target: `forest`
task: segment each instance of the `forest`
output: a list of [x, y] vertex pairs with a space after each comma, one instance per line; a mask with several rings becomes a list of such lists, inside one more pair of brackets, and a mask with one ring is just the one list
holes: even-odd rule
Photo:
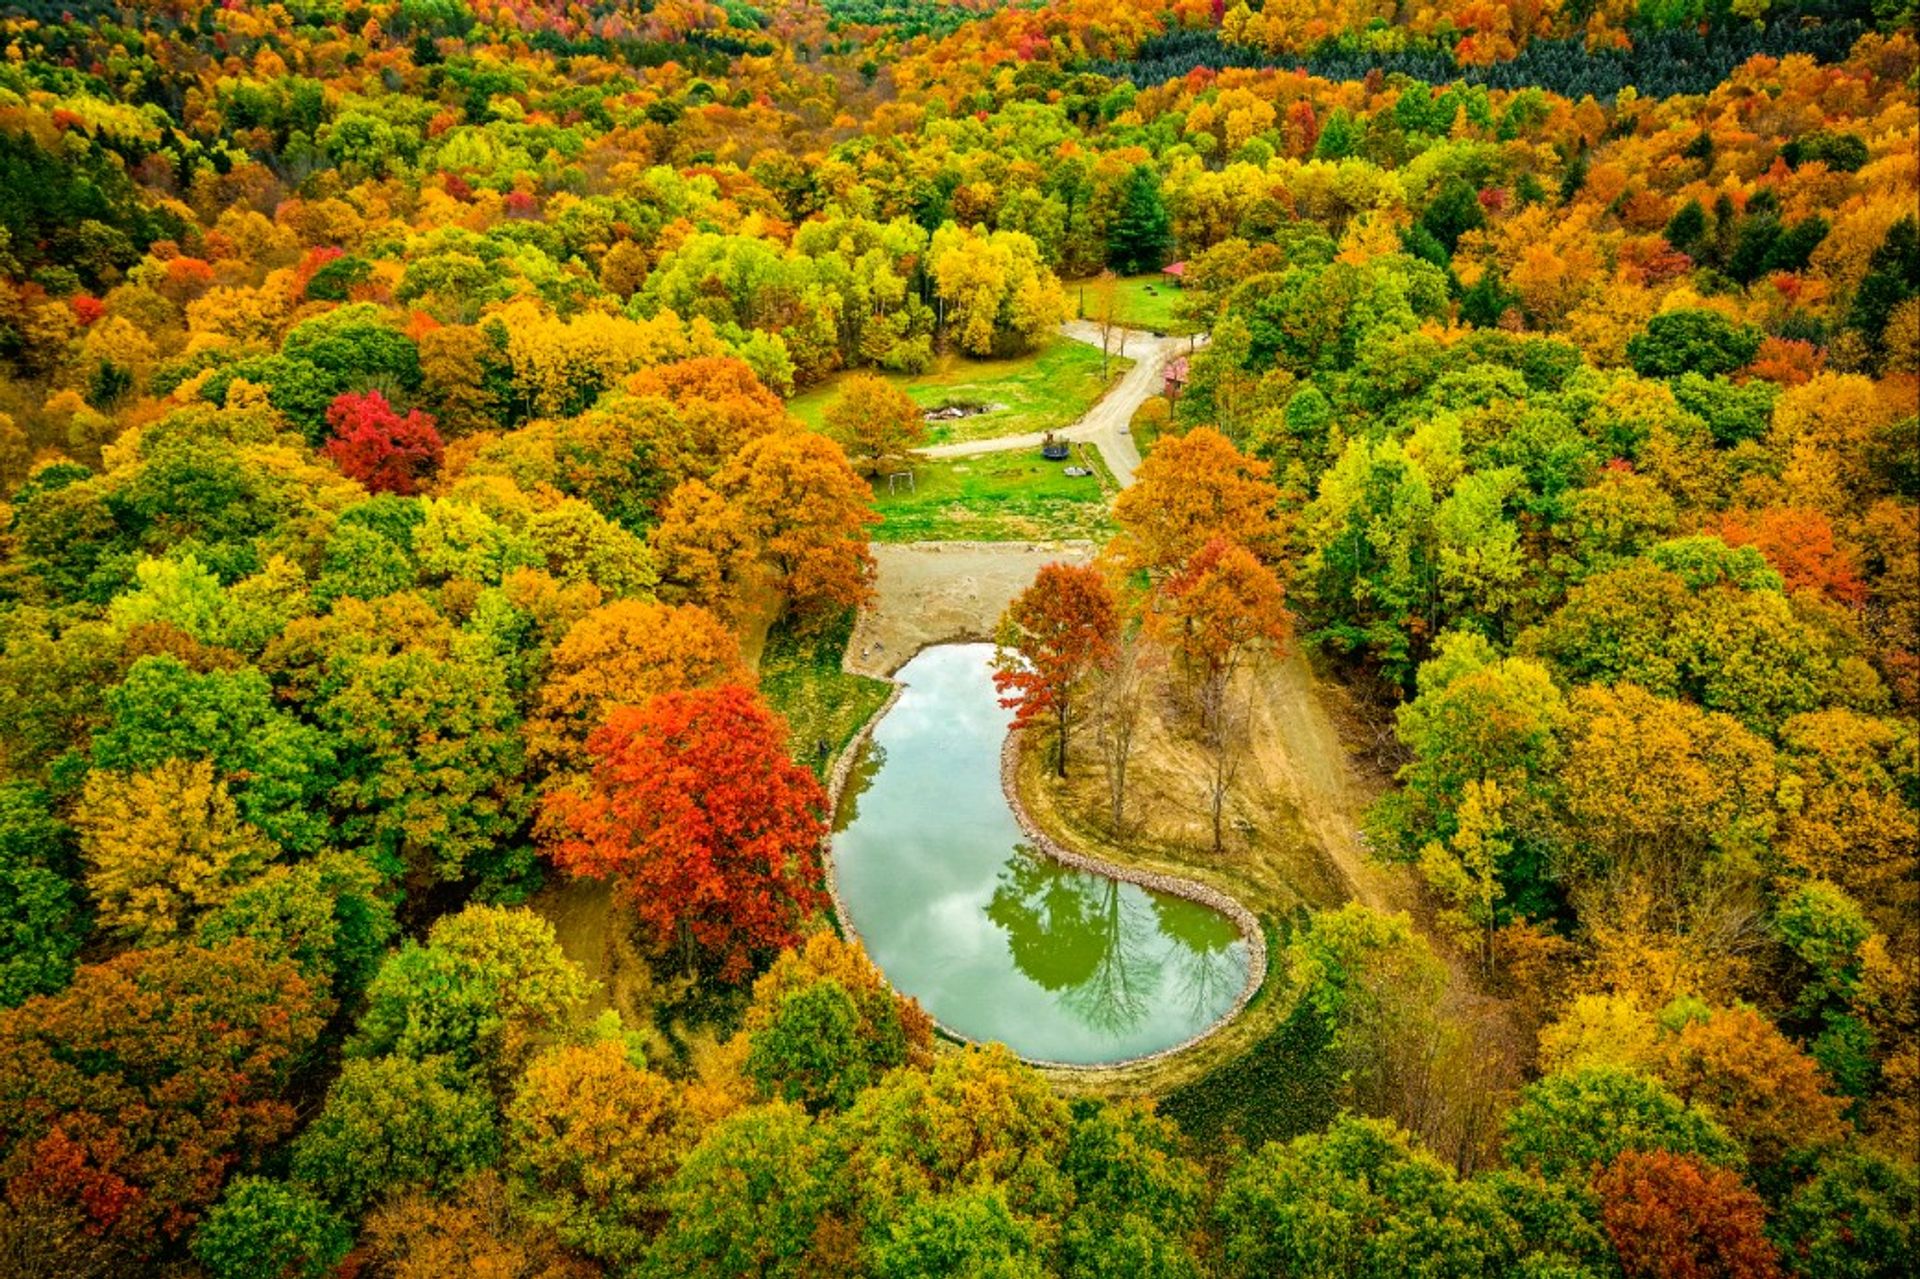
[[[28, 1279], [732, 1279], [1386, 1279], [1893, 1279], [1920, 1274], [1920, 64], [1913, 0], [81, 0], [0, 4], [0, 1274]], [[956, 643], [953, 694], [915, 663]], [[937, 976], [997, 963], [970, 998]], [[955, 885], [984, 848], [978, 901]]]

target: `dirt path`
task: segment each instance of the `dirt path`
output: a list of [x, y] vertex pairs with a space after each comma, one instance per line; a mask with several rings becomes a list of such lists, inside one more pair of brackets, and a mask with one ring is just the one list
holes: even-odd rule
[[1294, 645], [1282, 659], [1260, 668], [1251, 709], [1251, 767], [1263, 792], [1290, 797], [1299, 822], [1345, 880], [1353, 899], [1376, 909], [1403, 909], [1410, 905], [1403, 880], [1368, 858], [1360, 835], [1364, 811], [1376, 796], [1352, 765], [1349, 752], [1322, 697], [1322, 690], [1304, 654]]
[[[1115, 330], [1113, 354], [1134, 358], [1136, 364], [1076, 423], [1055, 433], [1056, 437], [1069, 441], [1094, 443], [1122, 488], [1131, 483], [1140, 458], [1127, 427], [1135, 410], [1148, 398], [1162, 391], [1166, 363], [1204, 342], [1204, 338], [1160, 337], [1139, 330]], [[956, 443], [919, 450], [924, 457], [937, 458], [973, 456], [986, 453], [1038, 448], [1043, 440], [1041, 432]], [[1063, 335], [1099, 347], [1099, 326], [1087, 321], [1072, 321], [1060, 326]]]

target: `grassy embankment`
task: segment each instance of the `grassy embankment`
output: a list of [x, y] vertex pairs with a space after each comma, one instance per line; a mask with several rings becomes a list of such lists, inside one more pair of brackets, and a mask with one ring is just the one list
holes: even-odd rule
[[1024, 802], [1040, 823], [1072, 846], [1112, 861], [1199, 880], [1232, 894], [1262, 920], [1269, 947], [1268, 981], [1239, 1018], [1193, 1049], [1144, 1066], [1061, 1076], [1061, 1086], [1079, 1092], [1156, 1096], [1162, 1111], [1203, 1142], [1235, 1137], [1252, 1143], [1311, 1130], [1324, 1123], [1333, 1081], [1326, 1079], [1313, 1019], [1295, 1017], [1284, 970], [1285, 940], [1315, 910], [1333, 907], [1355, 896], [1382, 905], [1398, 905], [1405, 888], [1397, 877], [1359, 860], [1349, 832], [1374, 789], [1350, 773], [1341, 744], [1326, 739], [1331, 722], [1310, 704], [1319, 694], [1307, 664], [1297, 656], [1264, 666], [1249, 682], [1249, 734], [1227, 808], [1231, 829], [1224, 852], [1212, 853], [1205, 799], [1208, 758], [1183, 718], [1171, 686], [1150, 690], [1129, 771], [1127, 829], [1116, 833], [1109, 820], [1103, 772], [1090, 740], [1077, 743], [1070, 777], [1064, 784], [1053, 777], [1040, 739], [1027, 744], [1017, 782]]
[[[930, 424], [928, 445], [939, 445], [1058, 429], [1074, 423], [1133, 362], [1123, 359], [1111, 359], [1107, 377], [1102, 377], [1099, 349], [1068, 338], [1055, 337], [1033, 353], [1013, 358], [984, 360], [949, 354], [938, 357], [933, 367], [923, 374], [881, 373], [884, 378], [906, 392], [923, 410], [955, 405], [998, 405], [1004, 407], [951, 421]], [[789, 400], [788, 410], [802, 422], [818, 430], [829, 405], [837, 398], [844, 375], [837, 375]]]

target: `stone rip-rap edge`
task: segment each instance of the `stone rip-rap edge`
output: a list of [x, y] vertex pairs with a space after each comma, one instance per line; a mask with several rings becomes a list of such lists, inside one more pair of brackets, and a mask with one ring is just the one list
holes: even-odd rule
[[[1045, 855], [1069, 867], [1091, 872], [1197, 902], [1221, 912], [1234, 922], [1248, 948], [1248, 979], [1236, 999], [1215, 1021], [1180, 1043], [1140, 1056], [1102, 1063], [1070, 1063], [1018, 1056], [1025, 1063], [1042, 1069], [1081, 1073], [1094, 1073], [1145, 1065], [1173, 1056], [1212, 1036], [1240, 1014], [1265, 980], [1268, 962], [1265, 936], [1256, 915], [1231, 896], [1199, 881], [1129, 867], [1064, 848], [1038, 826], [1019, 797], [1016, 782], [1020, 742], [1016, 731], [1009, 730], [1001, 749], [1000, 773], [1003, 792], [1024, 834]], [[894, 690], [845, 745], [828, 778], [828, 825], [837, 813], [840, 799], [861, 752], [879, 723], [906, 690], [904, 682], [889, 678]], [[864, 946], [840, 891], [832, 853], [832, 830], [822, 839], [822, 864], [827, 890], [843, 932]], [[936, 1030], [952, 1040], [967, 1044], [979, 1042], [928, 1015]]]

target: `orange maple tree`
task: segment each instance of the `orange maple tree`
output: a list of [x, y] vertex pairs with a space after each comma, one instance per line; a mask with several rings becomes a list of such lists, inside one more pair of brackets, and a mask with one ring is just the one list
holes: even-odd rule
[[1857, 608], [1865, 604], [1867, 588], [1860, 577], [1854, 553], [1836, 539], [1830, 519], [1817, 509], [1802, 507], [1770, 507], [1756, 513], [1734, 510], [1724, 514], [1714, 532], [1731, 546], [1754, 546], [1781, 575], [1789, 594], [1807, 589], [1819, 592], [1838, 602]]
[[1056, 771], [1061, 778], [1067, 775], [1068, 739], [1080, 685], [1115, 657], [1120, 622], [1116, 601], [1102, 574], [1094, 567], [1052, 563], [1043, 566], [1030, 586], [1013, 600], [1000, 621], [993, 679], [1003, 707], [1015, 710], [1014, 728], [1024, 728], [1052, 717], [1057, 732]]
[[712, 614], [694, 605], [671, 606], [643, 600], [620, 600], [594, 610], [575, 623], [552, 653], [536, 710], [523, 730], [533, 756], [564, 767], [585, 765], [587, 739], [614, 705], [636, 703], [658, 693], [743, 678], [745, 671], [735, 636]]
[[1195, 553], [1183, 569], [1156, 594], [1149, 612], [1150, 628], [1178, 654], [1190, 674], [1204, 685], [1229, 680], [1247, 656], [1260, 649], [1278, 649], [1286, 640], [1288, 630], [1284, 589], [1275, 574], [1245, 547], [1216, 535]]
[[825, 832], [826, 795], [812, 775], [787, 757], [785, 724], [745, 686], [729, 684], [714, 688], [663, 693], [640, 707], [617, 707], [588, 741], [595, 764], [587, 790], [553, 792], [545, 800], [543, 818], [554, 862], [575, 876], [613, 878], [659, 946], [700, 947], [718, 959], [722, 978], [737, 981], [749, 971], [753, 954], [797, 944], [801, 922], [823, 903], [819, 849]]
[[1776, 1251], [1762, 1231], [1766, 1211], [1758, 1195], [1734, 1173], [1689, 1156], [1660, 1151], [1627, 1150], [1621, 1154], [1594, 1180], [1603, 1218], [1628, 1279], [1772, 1279], [1780, 1273]]
[[1282, 532], [1273, 511], [1279, 495], [1269, 479], [1270, 465], [1241, 454], [1223, 434], [1205, 427], [1158, 441], [1149, 457], [1137, 468], [1136, 483], [1119, 494], [1114, 514], [1123, 529], [1121, 548], [1130, 565], [1152, 571], [1172, 571], [1215, 537], [1224, 538], [1267, 556], [1277, 550]]
[[870, 508], [873, 492], [853, 471], [840, 447], [817, 433], [796, 429], [772, 432], [750, 442], [716, 480], [715, 488], [738, 506], [793, 613], [810, 620], [866, 602], [872, 591], [873, 564], [865, 529], [879, 519]]

